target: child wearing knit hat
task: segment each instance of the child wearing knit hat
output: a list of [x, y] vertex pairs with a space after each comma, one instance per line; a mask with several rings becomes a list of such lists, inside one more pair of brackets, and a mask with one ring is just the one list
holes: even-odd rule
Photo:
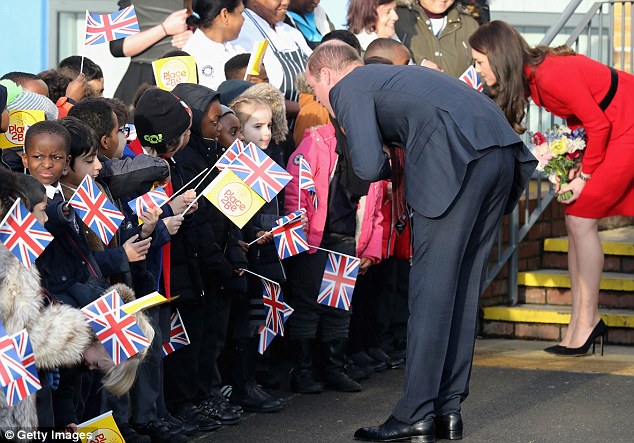
[[139, 140], [148, 153], [164, 157], [171, 157], [189, 142], [189, 136], [192, 119], [189, 107], [181, 100], [169, 92], [159, 89], [149, 89], [140, 97], [135, 111], [134, 122]]

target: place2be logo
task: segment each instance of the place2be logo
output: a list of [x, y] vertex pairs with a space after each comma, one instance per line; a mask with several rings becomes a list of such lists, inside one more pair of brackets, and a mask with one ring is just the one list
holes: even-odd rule
[[192, 56], [176, 56], [157, 60], [152, 63], [155, 77], [156, 83], [160, 88], [169, 91], [173, 90], [178, 84], [185, 83], [197, 83], [196, 65]]
[[10, 112], [10, 119], [8, 129], [6, 133], [0, 135], [0, 148], [20, 147], [24, 145], [24, 140], [27, 126], [28, 128], [36, 123], [45, 119], [44, 111], [38, 110], [14, 110]]
[[227, 185], [222, 188], [219, 193], [218, 198], [219, 205], [231, 216], [238, 217], [245, 214], [250, 208], [253, 202], [252, 196], [247, 185], [240, 183], [236, 183], [235, 182]]

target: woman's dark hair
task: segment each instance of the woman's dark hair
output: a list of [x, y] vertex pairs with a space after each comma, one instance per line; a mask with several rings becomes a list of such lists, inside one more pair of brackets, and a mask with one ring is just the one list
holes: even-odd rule
[[378, 18], [377, 11], [377, 7], [384, 4], [390, 3], [395, 0], [350, 0], [347, 17], [347, 26], [350, 31], [355, 34], [358, 34], [365, 30], [372, 32], [376, 32], [376, 23]]
[[[98, 80], [104, 77], [102, 69], [94, 62], [88, 58], [76, 55], [65, 58], [58, 64], [58, 71], [63, 74], [69, 76], [74, 79], [81, 73], [85, 74], [86, 81]], [[82, 64], [82, 57], [83, 59], [83, 67]]]
[[66, 128], [70, 134], [71, 138], [70, 149], [69, 153], [71, 156], [69, 167], [74, 170], [74, 162], [76, 158], [83, 156], [97, 155], [99, 145], [99, 141], [95, 132], [90, 126], [77, 118], [70, 116], [60, 119], [58, 122]]
[[55, 103], [62, 97], [66, 96], [66, 91], [68, 86], [73, 79], [67, 76], [60, 73], [53, 69], [38, 73], [38, 77], [41, 79], [47, 84], [49, 91], [49, 97], [52, 102]]
[[227, 9], [227, 11], [231, 13], [244, 2], [241, 0], [198, 0], [193, 2], [193, 10], [200, 18], [196, 20], [199, 27], [205, 29], [211, 27], [213, 22], [223, 9]]
[[35, 205], [43, 201], [46, 195], [45, 187], [33, 177], [29, 175], [13, 172], [4, 168], [0, 168], [0, 219], [3, 219], [17, 198], [20, 198], [22, 202], [29, 211], [33, 211]]
[[542, 46], [531, 48], [518, 31], [508, 24], [502, 21], [493, 21], [480, 27], [469, 39], [469, 44], [474, 50], [487, 56], [489, 64], [497, 80], [496, 84], [490, 87], [490, 94], [503, 111], [507, 119], [517, 133], [522, 134], [527, 129], [522, 126], [522, 122], [525, 116], [529, 88], [525, 71], [525, 67], [536, 67], [542, 63], [547, 55], [556, 55], [560, 56], [575, 55], [574, 51], [568, 46], [561, 46], [553, 48]]

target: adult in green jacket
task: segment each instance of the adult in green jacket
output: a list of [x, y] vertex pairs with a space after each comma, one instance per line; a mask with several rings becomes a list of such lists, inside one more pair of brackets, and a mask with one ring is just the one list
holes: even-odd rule
[[456, 4], [452, 1], [422, 0], [397, 0], [397, 12], [399, 19], [395, 24], [397, 36], [409, 49], [413, 59], [416, 64], [441, 70], [455, 77], [459, 77], [468, 67], [472, 62], [471, 49], [468, 42], [469, 37], [478, 29], [478, 22], [466, 13], [459, 10]]

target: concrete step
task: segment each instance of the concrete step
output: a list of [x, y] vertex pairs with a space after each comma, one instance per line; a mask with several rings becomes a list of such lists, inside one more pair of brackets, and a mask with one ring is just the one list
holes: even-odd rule
[[[570, 288], [570, 277], [567, 270], [555, 269], [540, 269], [542, 270], [528, 271], [518, 273], [518, 282], [519, 286], [536, 287], [565, 288]], [[634, 291], [634, 274], [628, 273], [604, 272], [601, 281], [600, 290], [625, 291]]]
[[[604, 254], [609, 255], [625, 256], [634, 257], [634, 225], [626, 227], [602, 231], [599, 234], [603, 246]], [[544, 252], [568, 252], [568, 237], [550, 238], [544, 240]]]
[[[570, 319], [570, 306], [539, 305], [518, 305], [513, 307], [501, 306], [483, 307], [482, 335], [488, 337], [498, 337], [526, 339], [561, 340], [564, 334]], [[600, 316], [610, 329], [608, 333], [608, 342], [622, 344], [634, 344], [634, 311], [627, 309], [600, 309]]]

